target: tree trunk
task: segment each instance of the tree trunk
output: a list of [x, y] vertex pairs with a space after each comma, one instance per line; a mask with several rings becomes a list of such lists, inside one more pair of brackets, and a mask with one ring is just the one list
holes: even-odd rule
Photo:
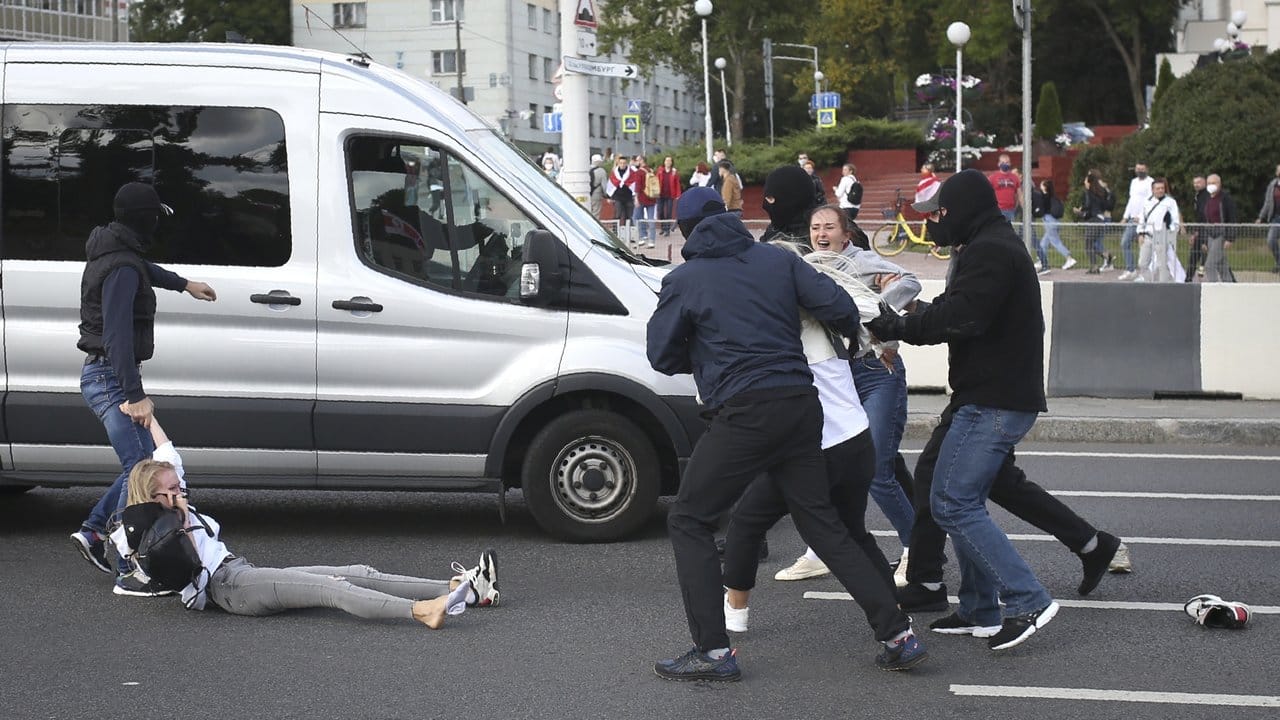
[[1145, 120], [1146, 110], [1141, 81], [1141, 69], [1139, 65], [1141, 61], [1141, 17], [1135, 9], [1133, 20], [1133, 47], [1131, 55], [1123, 40], [1116, 31], [1108, 16], [1094, 0], [1090, 0], [1086, 3], [1095, 12], [1125, 65], [1128, 77], [1131, 96], [1135, 111], [1135, 121], [1140, 124]]

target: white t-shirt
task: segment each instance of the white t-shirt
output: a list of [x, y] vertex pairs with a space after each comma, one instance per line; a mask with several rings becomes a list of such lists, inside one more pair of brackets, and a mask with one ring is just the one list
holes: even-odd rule
[[1124, 220], [1141, 219], [1144, 205], [1152, 196], [1152, 187], [1154, 180], [1151, 176], [1141, 179], [1135, 177], [1131, 179], [1129, 190], [1129, 196], [1124, 213]]
[[822, 446], [824, 450], [835, 446], [860, 434], [869, 428], [869, 421], [858, 395], [849, 363], [845, 358], [833, 358], [809, 365], [823, 410], [824, 419], [822, 435]]
[[852, 174], [843, 176], [834, 190], [840, 208], [845, 209], [850, 209], [855, 207], [848, 199], [848, 194], [856, 179]]

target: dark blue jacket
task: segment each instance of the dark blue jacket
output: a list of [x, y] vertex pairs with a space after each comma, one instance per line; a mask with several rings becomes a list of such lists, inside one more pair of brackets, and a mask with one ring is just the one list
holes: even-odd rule
[[757, 243], [736, 214], [726, 213], [705, 218], [691, 233], [681, 253], [687, 260], [664, 277], [658, 303], [647, 329], [647, 355], [654, 370], [670, 375], [692, 372], [704, 405], [715, 411], [736, 394], [757, 389], [812, 385], [812, 377], [801, 345], [799, 315], [801, 307], [842, 334], [856, 337], [859, 315], [851, 296], [792, 252], [771, 245]]

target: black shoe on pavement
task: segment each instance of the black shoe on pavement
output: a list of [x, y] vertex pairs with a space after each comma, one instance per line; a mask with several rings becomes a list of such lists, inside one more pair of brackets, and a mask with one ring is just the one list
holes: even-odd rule
[[897, 590], [898, 604], [904, 612], [920, 612], [941, 611], [949, 609], [945, 583], [936, 590], [931, 590], [918, 583], [911, 583]]
[[1060, 608], [1059, 603], [1051, 601], [1050, 604], [1040, 610], [1022, 615], [1006, 617], [999, 632], [989, 638], [988, 643], [989, 648], [994, 651], [1009, 649], [1020, 644], [1045, 625], [1054, 617]]
[[929, 624], [930, 630], [937, 633], [953, 635], [969, 635], [980, 638], [988, 638], [994, 636], [1002, 629], [1002, 625], [990, 626], [982, 626], [961, 617], [956, 611]]
[[[761, 541], [758, 560], [763, 561], [769, 557], [769, 552], [767, 538]], [[723, 538], [717, 538], [715, 542], [717, 553], [722, 556], [724, 555], [726, 539], [722, 537]]]
[[892, 646], [886, 645], [883, 650], [875, 659], [876, 665], [885, 671], [902, 671], [909, 670], [927, 659], [928, 655], [923, 645], [913, 632], [906, 637], [896, 642]]
[[71, 533], [70, 538], [82, 557], [100, 571], [109, 574], [113, 572], [107, 560], [105, 543], [98, 534], [92, 531], [81, 530]]
[[1097, 534], [1097, 545], [1092, 552], [1080, 554], [1083, 570], [1083, 576], [1077, 590], [1079, 595], [1085, 596], [1095, 589], [1105, 575], [1121, 543], [1120, 539], [1115, 536], [1100, 530]]
[[150, 580], [144, 581], [134, 572], [117, 578], [113, 591], [117, 595], [137, 597], [156, 597], [174, 595], [176, 591], [158, 589], [152, 586]]
[[722, 658], [716, 660], [694, 648], [683, 655], [673, 659], [657, 661], [654, 666], [655, 673], [663, 679], [684, 681], [693, 680], [728, 681], [737, 681], [742, 677], [736, 661], [736, 651], [732, 650]]

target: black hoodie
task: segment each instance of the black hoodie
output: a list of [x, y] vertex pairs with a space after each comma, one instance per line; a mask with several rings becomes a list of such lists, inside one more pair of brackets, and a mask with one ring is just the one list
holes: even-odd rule
[[901, 339], [915, 345], [949, 343], [949, 383], [953, 390], [952, 405], [971, 404], [1020, 411], [1043, 412], [1047, 410], [1044, 392], [1043, 349], [1044, 324], [1039, 283], [1030, 256], [1010, 224], [1001, 215], [991, 186], [986, 177], [976, 170], [966, 170], [948, 179], [939, 190], [939, 206], [947, 212], [940, 222], [958, 247], [947, 289], [925, 311], [906, 316]]

